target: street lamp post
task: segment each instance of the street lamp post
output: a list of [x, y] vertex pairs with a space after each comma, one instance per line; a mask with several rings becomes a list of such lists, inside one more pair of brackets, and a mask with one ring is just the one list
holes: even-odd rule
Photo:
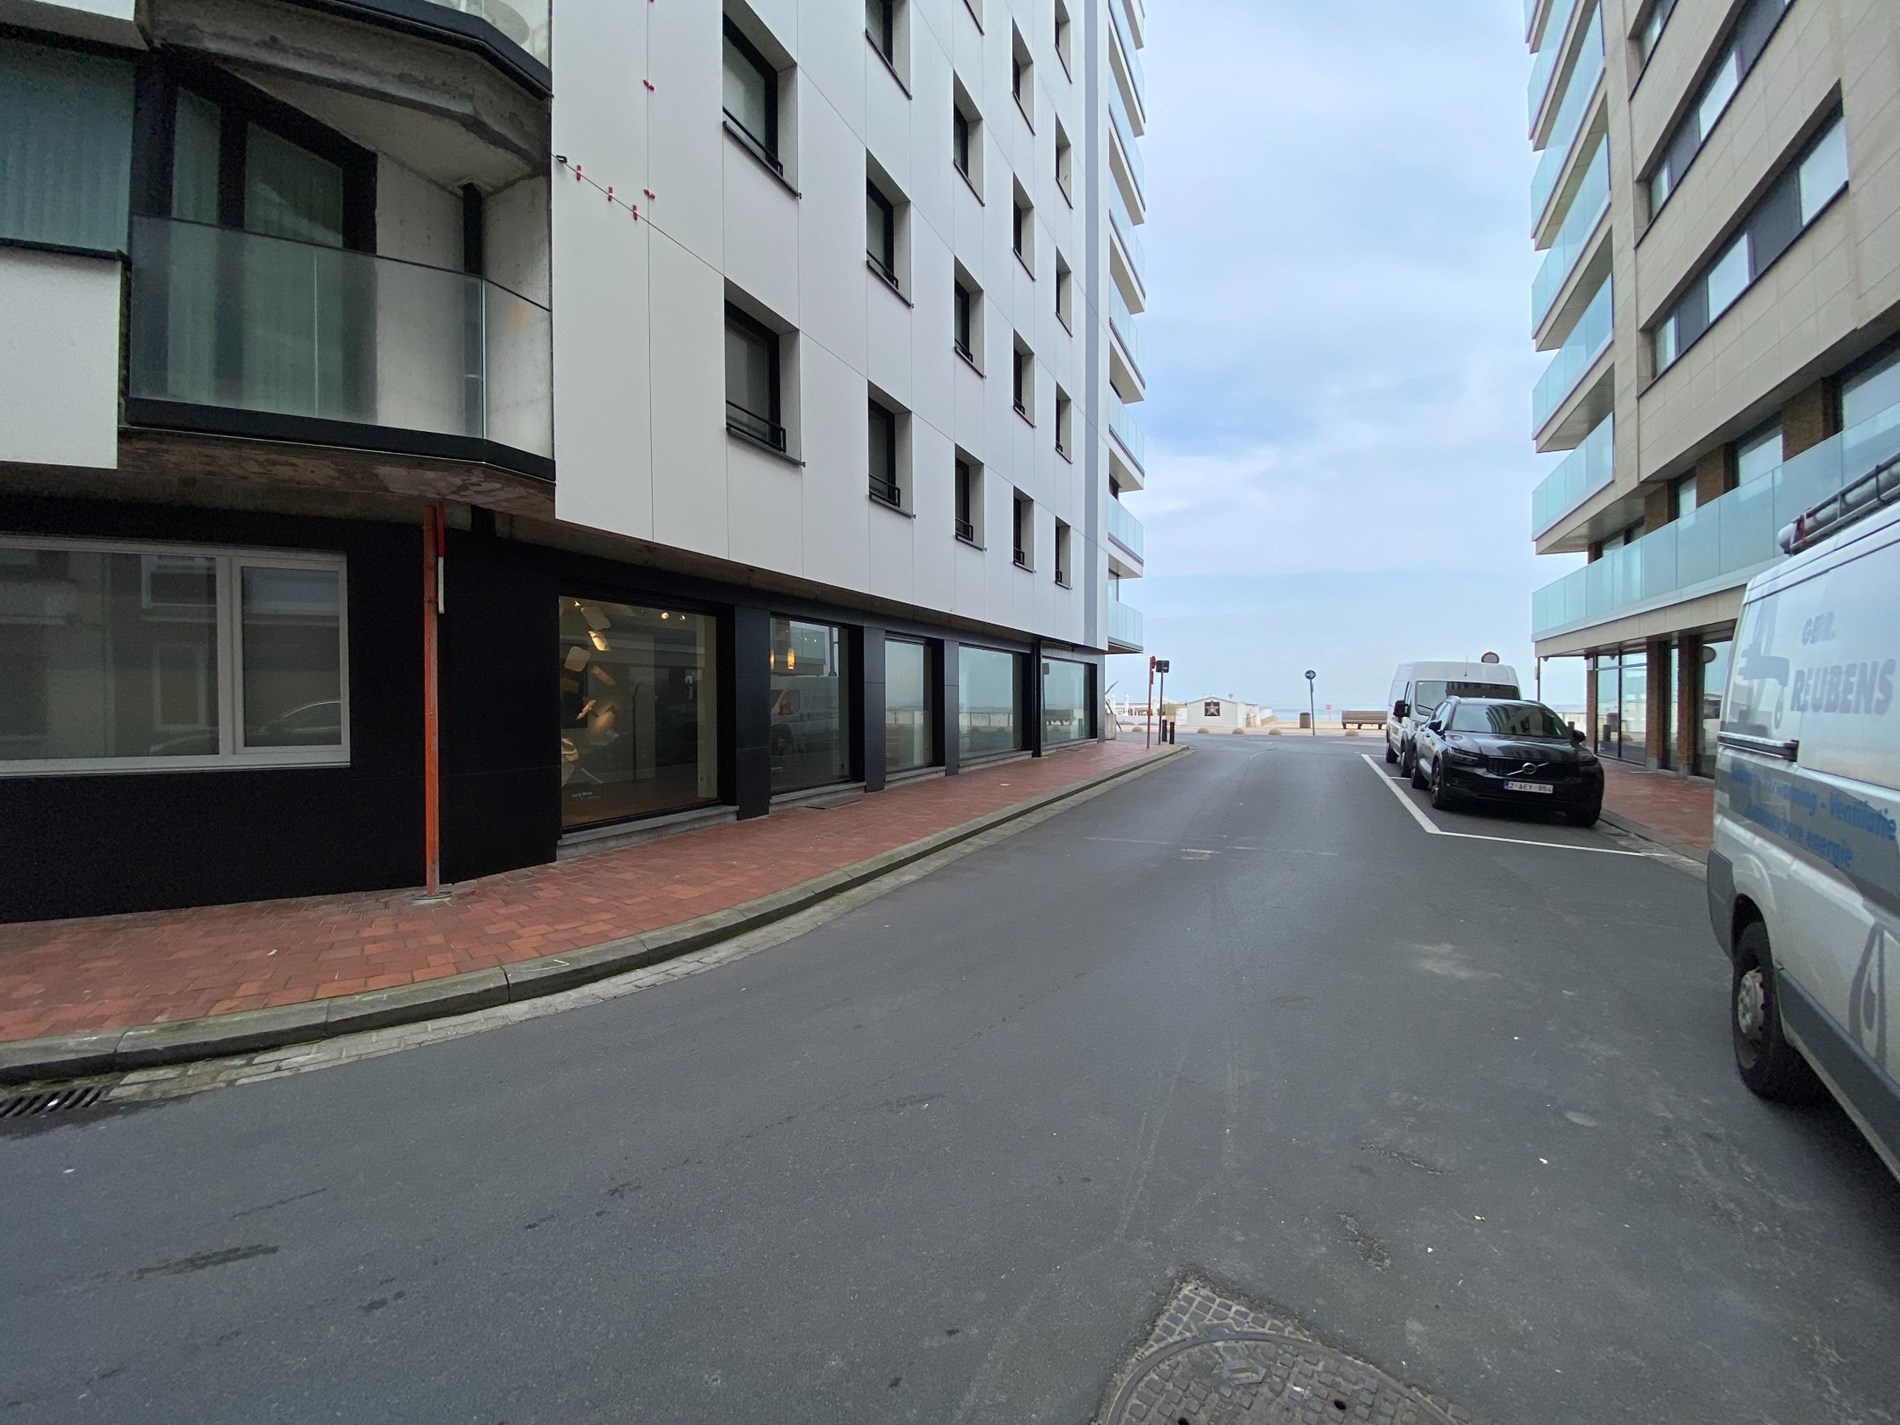
[[1304, 675], [1309, 684], [1309, 728], [1312, 736], [1317, 737], [1317, 725], [1314, 687], [1315, 689], [1316, 670], [1308, 669]]

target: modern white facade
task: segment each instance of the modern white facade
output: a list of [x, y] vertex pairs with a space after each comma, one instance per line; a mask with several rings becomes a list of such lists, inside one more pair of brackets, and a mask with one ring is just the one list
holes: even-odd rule
[[[0, 685], [0, 852], [39, 869], [0, 898], [0, 918], [434, 881], [543, 861], [673, 821], [765, 814], [775, 802], [1099, 737], [1102, 655], [1141, 648], [1140, 614], [1119, 595], [1142, 571], [1141, 526], [1119, 497], [1141, 488], [1142, 169], [1142, 0], [727, 0], [723, 5], [577, 0], [0, 0], [0, 300], [11, 338], [0, 351]], [[253, 817], [278, 803], [300, 807], [275, 838], [252, 838]], [[244, 858], [184, 854], [250, 840]]]

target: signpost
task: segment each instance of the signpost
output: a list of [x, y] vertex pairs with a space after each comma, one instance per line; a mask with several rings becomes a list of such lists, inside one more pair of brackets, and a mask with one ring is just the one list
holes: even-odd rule
[[[1165, 677], [1170, 667], [1168, 660], [1158, 659], [1150, 655], [1149, 663], [1148, 701], [1145, 740], [1145, 748], [1151, 748], [1153, 743], [1153, 727], [1156, 709], [1155, 696], [1155, 684], [1157, 672], [1161, 677], [1162, 694], [1165, 694]], [[1163, 737], [1165, 742], [1166, 732], [1164, 722]]]
[[1316, 678], [1316, 670], [1308, 669], [1304, 675], [1309, 684], [1309, 728], [1312, 736], [1317, 737], [1317, 727], [1316, 710], [1314, 702], [1314, 682]]

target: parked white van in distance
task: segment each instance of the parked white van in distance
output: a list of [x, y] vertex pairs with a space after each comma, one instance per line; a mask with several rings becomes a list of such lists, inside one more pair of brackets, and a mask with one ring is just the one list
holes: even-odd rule
[[1422, 661], [1399, 664], [1388, 693], [1386, 728], [1386, 762], [1399, 763], [1405, 776], [1413, 772], [1416, 731], [1430, 719], [1433, 710], [1450, 697], [1518, 699], [1522, 696], [1517, 675], [1511, 667], [1497, 662]]
[[1900, 623], [1894, 618], [1900, 581], [1900, 461], [1849, 485], [1837, 499], [1818, 505], [1782, 536], [1793, 557], [1753, 579], [1745, 592], [1718, 738], [1713, 841], [1706, 880], [1712, 930], [1731, 962], [1730, 1023], [1737, 1069], [1748, 1087], [1764, 1097], [1799, 1102], [1831, 1092], [1900, 1177], [1900, 769]]

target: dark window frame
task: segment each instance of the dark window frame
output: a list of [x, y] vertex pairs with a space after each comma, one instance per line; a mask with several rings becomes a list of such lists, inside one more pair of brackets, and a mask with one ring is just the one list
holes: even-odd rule
[[976, 295], [959, 279], [953, 277], [953, 349], [974, 367], [976, 363], [973, 350], [974, 339]]
[[952, 166], [968, 181], [972, 181], [970, 157], [974, 136], [973, 125], [961, 106], [953, 98], [952, 137]]
[[723, 23], [723, 36], [762, 78], [765, 85], [765, 112], [768, 132], [763, 136], [755, 134], [729, 110], [722, 110], [725, 118], [742, 138], [750, 140], [753, 148], [775, 171], [783, 173], [783, 163], [779, 153], [779, 71], [728, 17]]
[[1033, 382], [1034, 353], [1026, 348], [1019, 345], [1013, 349], [1012, 392], [1013, 409], [1033, 427], [1035, 423], [1031, 407], [1034, 399]]
[[[866, 184], [867, 206], [867, 261], [875, 272], [896, 291], [901, 289], [896, 267], [897, 249], [897, 204], [884, 194], [875, 181], [867, 178]], [[869, 210], [874, 206], [883, 218], [885, 229], [884, 253], [872, 252]]]
[[1056, 585], [1065, 588], [1072, 588], [1070, 560], [1072, 532], [1072, 527], [1059, 519], [1054, 522], [1055, 533], [1053, 578]]
[[[867, 399], [867, 423], [869, 463], [868, 476], [870, 497], [901, 512], [903, 504], [898, 462], [898, 413], [873, 396]], [[888, 472], [888, 479], [880, 478], [876, 466], [880, 452]], [[879, 430], [880, 421], [883, 427], [881, 440]]]
[[[866, 37], [887, 63], [895, 65], [896, 35], [896, 0], [867, 0]], [[874, 22], [878, 27], [875, 32], [872, 27]]]
[[[762, 413], [733, 401], [727, 392], [727, 429], [747, 439], [757, 441], [781, 452], [787, 451], [787, 433], [783, 422], [782, 335], [729, 301], [725, 305], [725, 328], [728, 336], [736, 329], [741, 335], [759, 341], [765, 348], [768, 356], [769, 412]], [[768, 429], [764, 435], [732, 420], [734, 410], [765, 424]]]
[[1019, 568], [1033, 572], [1034, 502], [1020, 490], [1015, 490], [1013, 498], [1012, 523], [1013, 563]]
[[980, 492], [981, 466], [958, 456], [953, 461], [953, 491], [955, 532], [958, 539], [979, 549], [983, 547], [976, 535], [975, 521], [980, 510]]

